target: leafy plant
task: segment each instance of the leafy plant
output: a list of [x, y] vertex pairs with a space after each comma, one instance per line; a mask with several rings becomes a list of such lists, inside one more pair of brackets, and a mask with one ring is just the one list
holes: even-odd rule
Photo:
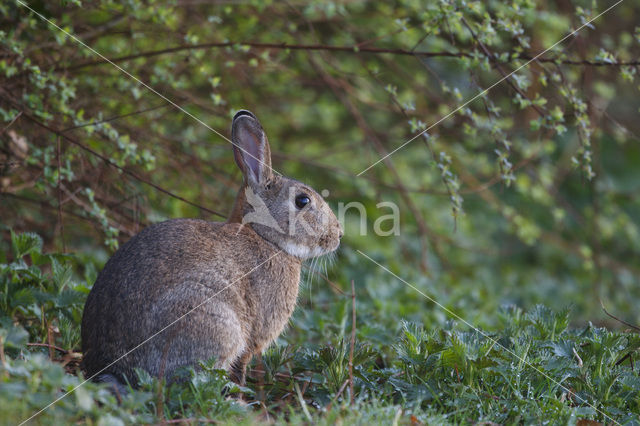
[[38, 235], [30, 233], [15, 234], [11, 231], [11, 250], [14, 261], [0, 264], [0, 319], [5, 323], [17, 323], [26, 328], [31, 341], [53, 344], [58, 340], [62, 341], [66, 349], [76, 349], [80, 344], [77, 326], [80, 322], [85, 299], [89, 289], [85, 285], [77, 283], [73, 279], [71, 256], [67, 255], [42, 253], [42, 240]]

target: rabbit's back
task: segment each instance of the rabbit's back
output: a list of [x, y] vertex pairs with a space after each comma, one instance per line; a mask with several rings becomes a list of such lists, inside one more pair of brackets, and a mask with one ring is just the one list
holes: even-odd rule
[[[145, 229], [121, 247], [108, 262], [96, 281], [87, 301], [83, 318], [82, 333], [85, 371], [91, 376], [143, 342], [148, 341], [105, 371], [118, 377], [123, 374], [132, 380], [134, 367], [143, 368], [153, 375], [169, 375], [177, 368], [218, 354], [241, 353], [247, 344], [253, 323], [252, 312], [255, 308], [247, 292], [252, 274], [246, 274], [270, 248], [248, 228], [241, 228], [235, 225], [187, 219], [176, 219], [153, 225]], [[156, 335], [155, 334], [175, 321], [173, 325]], [[193, 312], [181, 318], [200, 304]]]

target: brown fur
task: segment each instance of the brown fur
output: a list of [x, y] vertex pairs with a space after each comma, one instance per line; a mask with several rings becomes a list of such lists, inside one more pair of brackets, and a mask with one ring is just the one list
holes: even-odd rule
[[[135, 383], [134, 368], [141, 368], [153, 375], [171, 377], [177, 369], [216, 356], [218, 367], [227, 369], [235, 382], [244, 383], [245, 368], [251, 357], [266, 348], [283, 330], [295, 307], [302, 260], [336, 250], [343, 230], [328, 206], [316, 192], [297, 181], [272, 174], [270, 166], [270, 151], [267, 138], [254, 115], [242, 110], [233, 118], [232, 133], [235, 159], [245, 178], [228, 221], [221, 223], [190, 219], [176, 219], [149, 226], [122, 246], [105, 265], [87, 299], [82, 322], [83, 364], [88, 377], [100, 374], [96, 379], [117, 384], [126, 379]], [[260, 223], [242, 223], [247, 214], [254, 211], [247, 194], [259, 197], [281, 231]], [[105, 367], [206, 300], [202, 305], [104, 371]], [[306, 194], [312, 200], [302, 211], [295, 206], [295, 195]], [[290, 227], [292, 219], [297, 226]]]

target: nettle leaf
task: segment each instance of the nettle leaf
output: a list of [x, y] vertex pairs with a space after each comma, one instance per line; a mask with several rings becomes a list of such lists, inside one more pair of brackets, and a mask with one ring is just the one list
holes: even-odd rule
[[[364, 364], [372, 359], [378, 355], [376, 351], [369, 345], [356, 340], [353, 352], [353, 357], [352, 361], [354, 366], [359, 366]], [[347, 353], [347, 360], [350, 355]]]
[[76, 306], [81, 307], [84, 303], [86, 296], [82, 293], [80, 293], [74, 290], [63, 290], [60, 294], [51, 299], [55, 302], [55, 306], [59, 308], [63, 308]]
[[71, 265], [67, 263], [65, 264], [60, 263], [57, 259], [53, 259], [51, 264], [52, 268], [52, 277], [58, 291], [62, 291], [71, 281], [72, 275], [73, 274]]
[[426, 345], [426, 344], [429, 339], [421, 325], [406, 322], [402, 322], [402, 335], [399, 343], [395, 347], [397, 353], [403, 361], [413, 364], [414, 363], [421, 363], [429, 356], [430, 352]]
[[637, 351], [640, 347], [640, 334], [634, 333], [625, 333], [626, 339], [627, 337], [627, 342], [628, 346], [626, 348], [627, 351], [632, 352]]
[[10, 303], [12, 307], [26, 307], [36, 303], [37, 299], [34, 289], [28, 288], [18, 288], [15, 292], [11, 293], [10, 298]]
[[433, 394], [429, 387], [423, 384], [412, 384], [397, 378], [392, 378], [387, 382], [392, 385], [395, 391], [401, 395], [404, 400], [411, 401], [428, 401], [433, 399]]
[[624, 390], [631, 391], [636, 395], [636, 397], [640, 396], [640, 377], [637, 376], [631, 373], [625, 373], [619, 380], [619, 382], [622, 386]]
[[304, 348], [296, 351], [293, 356], [294, 362], [294, 366], [293, 371], [295, 375], [295, 373], [307, 370], [308, 371], [321, 371], [322, 365], [320, 362], [319, 357], [317, 352], [308, 348]]
[[573, 342], [566, 340], [561, 340], [557, 342], [549, 342], [543, 346], [551, 349], [554, 355], [559, 357], [563, 357], [569, 359], [575, 359], [574, 350], [575, 346]]
[[264, 380], [271, 381], [282, 366], [293, 358], [291, 351], [289, 346], [279, 345], [273, 345], [262, 354], [262, 362], [266, 371], [266, 376]]
[[467, 354], [467, 348], [463, 341], [461, 341], [457, 333], [452, 333], [449, 346], [441, 352], [441, 362], [444, 367], [461, 368], [466, 367], [468, 357]]
[[26, 268], [21, 269], [21, 273], [22, 271], [24, 275], [17, 277], [21, 285], [35, 287], [46, 285], [48, 277], [44, 275], [39, 267], [33, 265]]
[[527, 313], [526, 317], [537, 331], [540, 338], [545, 339], [549, 338], [553, 340], [567, 329], [569, 322], [570, 309], [566, 308], [559, 312], [555, 312], [543, 305], [537, 305], [534, 309]]
[[0, 336], [2, 339], [2, 343], [5, 348], [16, 349], [22, 349], [27, 343], [29, 335], [27, 331], [21, 326], [13, 324], [9, 318], [5, 318], [0, 321]]
[[43, 242], [41, 237], [34, 233], [24, 233], [16, 234], [11, 230], [11, 245], [14, 257], [17, 259], [21, 258], [26, 255], [35, 252], [40, 253], [42, 249]]
[[542, 361], [541, 365], [545, 371], [549, 373], [554, 371], [557, 382], [562, 383], [569, 378], [575, 378], [580, 377], [580, 371], [577, 367], [576, 363], [568, 359], [564, 358], [553, 357]]
[[47, 303], [55, 301], [57, 297], [56, 294], [51, 293], [51, 292], [39, 290], [33, 290], [33, 295], [36, 301], [39, 305], [43, 305]]
[[359, 379], [359, 383], [371, 391], [376, 392], [381, 392], [380, 383], [388, 382], [389, 379], [395, 375], [401, 373], [401, 371], [396, 369], [386, 369], [378, 370], [372, 369], [368, 371], [362, 368], [362, 366], [354, 367], [354, 378]]

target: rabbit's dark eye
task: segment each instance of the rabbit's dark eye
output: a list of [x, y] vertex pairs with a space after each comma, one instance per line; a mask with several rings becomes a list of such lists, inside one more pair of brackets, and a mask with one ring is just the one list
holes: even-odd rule
[[310, 199], [306, 194], [302, 194], [295, 197], [295, 205], [300, 209], [304, 208], [307, 204], [309, 204], [311, 200]]

